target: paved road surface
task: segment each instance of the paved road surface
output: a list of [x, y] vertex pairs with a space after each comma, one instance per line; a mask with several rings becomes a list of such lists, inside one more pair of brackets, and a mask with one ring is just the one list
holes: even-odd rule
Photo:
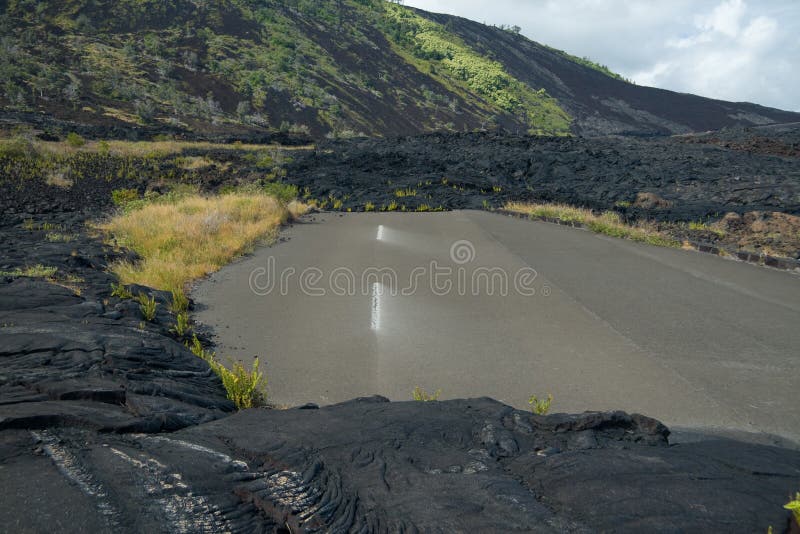
[[[397, 400], [409, 399], [416, 384], [432, 391], [441, 388], [443, 398], [489, 396], [522, 408], [531, 394], [554, 394], [553, 411], [622, 409], [657, 417], [669, 425], [765, 432], [800, 441], [800, 276], [686, 251], [655, 248], [596, 235], [585, 231], [480, 212], [463, 211], [431, 214], [363, 214], [318, 216], [315, 222], [296, 226], [284, 233], [290, 239], [227, 267], [198, 288], [194, 296], [202, 306], [198, 319], [216, 329], [219, 353], [246, 360], [257, 354], [267, 361], [270, 399], [277, 404], [332, 403], [375, 393]], [[392, 268], [397, 282], [384, 270], [378, 277], [372, 268]], [[504, 277], [508, 295], [501, 296]]]

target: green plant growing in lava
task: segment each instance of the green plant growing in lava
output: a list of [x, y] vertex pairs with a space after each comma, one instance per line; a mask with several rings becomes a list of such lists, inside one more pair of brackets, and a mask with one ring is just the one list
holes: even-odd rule
[[179, 312], [176, 317], [176, 322], [174, 326], [169, 330], [176, 334], [180, 338], [184, 337], [190, 329], [189, 318], [187, 312]]
[[177, 314], [188, 311], [189, 301], [184, 292], [180, 289], [172, 289], [171, 292], [172, 298], [170, 306], [170, 310]]
[[252, 370], [248, 372], [240, 362], [232, 362], [233, 369], [229, 370], [216, 359], [216, 354], [203, 348], [202, 344], [195, 334], [190, 341], [185, 344], [193, 354], [207, 362], [214, 373], [221, 379], [229, 400], [233, 401], [238, 410], [264, 405], [266, 398], [265, 388], [267, 383], [266, 375], [259, 370], [260, 364], [259, 359], [255, 358], [252, 366]]
[[800, 492], [797, 492], [794, 499], [785, 505], [784, 504], [784, 508], [792, 512], [795, 521], [800, 525]]
[[140, 293], [136, 300], [139, 303], [139, 307], [142, 314], [143, 318], [149, 322], [152, 322], [155, 318], [157, 308], [157, 304], [153, 296], [148, 296], [143, 293]]
[[532, 395], [529, 399], [528, 403], [531, 405], [533, 413], [540, 415], [545, 415], [549, 412], [550, 408], [553, 398], [552, 394], [548, 394], [547, 399], [539, 399], [536, 395]]
[[432, 395], [427, 393], [422, 387], [416, 386], [412, 393], [414, 401], [425, 402], [438, 401], [440, 397], [441, 393], [441, 389], [437, 390]]
[[112, 297], [117, 297], [123, 300], [133, 299], [134, 297], [132, 293], [127, 289], [125, 285], [112, 283], [111, 286], [112, 291], [111, 294]]

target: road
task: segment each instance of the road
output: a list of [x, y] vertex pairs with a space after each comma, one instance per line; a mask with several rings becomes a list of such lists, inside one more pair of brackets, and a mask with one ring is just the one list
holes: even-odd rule
[[199, 286], [193, 296], [199, 304], [197, 319], [215, 329], [219, 353], [247, 361], [259, 354], [268, 371], [270, 400], [278, 405], [325, 404], [373, 394], [406, 401], [415, 386], [442, 391], [442, 398], [490, 396], [523, 409], [531, 394], [554, 396], [552, 411], [571, 412], [619, 409], [653, 416], [671, 426], [767, 433], [800, 441], [800, 276], [689, 251], [657, 248], [598, 235], [586, 231], [483, 212], [459, 211], [446, 213], [319, 215], [314, 222], [296, 225], [282, 234], [289, 239], [230, 265]]

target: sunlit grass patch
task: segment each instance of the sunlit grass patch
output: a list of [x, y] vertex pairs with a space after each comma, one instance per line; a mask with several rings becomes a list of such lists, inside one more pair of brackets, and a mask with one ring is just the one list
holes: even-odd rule
[[699, 232], [709, 232], [714, 234], [720, 237], [725, 237], [726, 232], [718, 227], [704, 222], [697, 221], [693, 221], [688, 223], [688, 229], [692, 231]]
[[430, 394], [424, 389], [417, 385], [412, 392], [412, 397], [414, 401], [427, 402], [438, 401], [442, 393], [441, 389], [436, 390], [433, 394]]
[[180, 168], [186, 170], [202, 170], [216, 165], [215, 161], [205, 156], [188, 156], [184, 157], [175, 158], [175, 164]]
[[57, 267], [48, 266], [44, 266], [40, 264], [35, 265], [22, 268], [17, 268], [11, 271], [0, 271], [0, 276], [4, 276], [16, 278], [24, 277], [27, 278], [42, 278], [48, 280], [53, 280], [58, 271]]
[[[314, 146], [300, 146], [266, 145], [242, 143], [217, 143], [197, 141], [160, 140], [152, 141], [94, 140], [84, 140], [81, 144], [75, 140], [53, 141], [32, 140], [17, 137], [8, 139], [0, 139], [0, 155], [7, 155], [11, 157], [20, 157], [39, 154], [48, 155], [64, 155], [85, 152], [134, 157], [163, 157], [181, 154], [185, 151], [195, 151], [233, 150], [245, 152], [262, 152], [266, 150], [273, 150], [277, 152], [301, 150], [308, 150]], [[200, 169], [208, 166], [210, 159], [199, 156], [189, 156], [184, 160], [177, 163], [188, 165], [192, 169]]]
[[134, 250], [142, 258], [138, 263], [121, 262], [113, 265], [112, 269], [123, 284], [138, 284], [169, 291], [181, 291], [188, 282], [216, 271], [236, 257], [248, 252], [260, 241], [268, 241], [275, 237], [277, 228], [291, 216], [287, 207], [274, 198], [262, 193], [234, 193], [215, 197], [192, 196], [181, 198], [173, 202], [159, 202], [147, 203], [142, 208], [122, 213], [99, 227], [114, 237], [118, 244]]
[[77, 239], [77, 234], [71, 234], [56, 232], [48, 232], [45, 237], [47, 241], [52, 242], [70, 242]]
[[679, 248], [681, 243], [658, 230], [654, 227], [645, 223], [634, 225], [625, 223], [617, 213], [611, 211], [607, 211], [597, 214], [590, 210], [562, 204], [548, 203], [530, 203], [510, 202], [503, 206], [505, 210], [534, 217], [553, 219], [571, 223], [579, 223], [594, 232], [614, 237], [632, 240], [657, 246]]

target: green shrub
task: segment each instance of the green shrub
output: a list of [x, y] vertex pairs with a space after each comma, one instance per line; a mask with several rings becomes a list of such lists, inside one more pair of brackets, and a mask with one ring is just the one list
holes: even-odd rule
[[124, 209], [128, 205], [133, 202], [139, 200], [139, 192], [135, 189], [117, 189], [112, 191], [112, 200], [114, 205]]
[[86, 140], [78, 134], [74, 132], [70, 132], [66, 137], [66, 141], [69, 146], [74, 148], [78, 148], [82, 147], [86, 144]]
[[539, 399], [533, 394], [528, 401], [532, 408], [533, 413], [540, 415], [545, 415], [549, 412], [553, 397], [550, 393], [546, 399]]
[[285, 204], [297, 198], [299, 193], [298, 187], [296, 185], [274, 182], [264, 184], [264, 190], [267, 194], [276, 198], [280, 201]]
[[23, 137], [16, 137], [8, 140], [0, 140], [0, 157], [16, 158], [31, 157], [37, 157], [38, 153], [32, 142]]
[[118, 284], [112, 283], [111, 286], [112, 291], [111, 294], [112, 297], [117, 297], [124, 300], [133, 299], [133, 295], [122, 283]]
[[413, 400], [423, 402], [438, 401], [441, 394], [441, 389], [437, 390], [433, 395], [428, 394], [425, 390], [418, 386], [416, 386], [412, 392]]
[[140, 310], [144, 319], [150, 322], [152, 322], [155, 318], [157, 308], [157, 304], [154, 297], [152, 296], [149, 297], [143, 293], [140, 293], [136, 299], [140, 306]]

